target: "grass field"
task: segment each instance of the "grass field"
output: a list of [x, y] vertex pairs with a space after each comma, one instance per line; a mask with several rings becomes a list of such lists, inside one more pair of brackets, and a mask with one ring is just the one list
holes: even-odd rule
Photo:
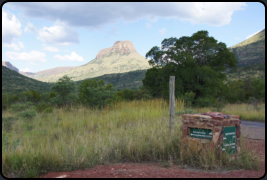
[[[204, 167], [207, 163], [211, 165], [215, 168], [225, 167], [230, 168], [244, 168], [249, 169], [254, 168], [258, 169], [258, 161], [254, 159], [250, 153], [243, 148], [240, 159], [235, 161], [230, 162], [228, 158], [219, 159], [211, 153], [208, 154], [208, 159], [196, 153], [190, 153], [180, 158], [181, 143], [180, 139], [181, 131], [181, 116], [175, 116], [174, 133], [170, 135], [169, 126], [169, 116], [168, 103], [160, 99], [155, 100], [126, 102], [122, 102], [110, 108], [106, 108], [101, 110], [78, 107], [67, 109], [55, 109], [50, 113], [38, 113], [32, 119], [19, 117], [9, 110], [2, 111], [2, 172], [6, 176], [12, 174], [18, 177], [36, 177], [41, 174], [51, 171], [68, 171], [87, 168], [100, 164], [127, 162], [142, 162], [147, 161], [160, 162], [168, 166], [171, 162], [175, 164], [190, 164], [200, 167]], [[184, 109], [183, 102], [176, 100], [176, 112]], [[235, 112], [232, 114], [239, 114]]]
[[[221, 112], [231, 115], [240, 115], [240, 119], [243, 120], [256, 121], [260, 121], [265, 122], [265, 104], [261, 104], [258, 106], [258, 110], [256, 110], [253, 106], [248, 104], [243, 103], [241, 104], [229, 104], [224, 108], [223, 108]], [[197, 108], [195, 109], [194, 109], [196, 113], [201, 113], [211, 111], [215, 109], [211, 108]]]

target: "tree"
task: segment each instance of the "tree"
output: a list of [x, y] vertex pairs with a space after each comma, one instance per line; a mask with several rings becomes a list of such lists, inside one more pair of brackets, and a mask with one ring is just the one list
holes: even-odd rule
[[56, 82], [50, 89], [52, 91], [56, 92], [56, 96], [51, 98], [51, 101], [56, 104], [60, 106], [63, 106], [72, 104], [75, 100], [77, 96], [77, 88], [75, 82], [72, 81], [71, 78], [65, 75]]
[[21, 95], [22, 99], [26, 102], [27, 101], [29, 101], [33, 103], [39, 103], [37, 102], [41, 101], [41, 94], [38, 92], [34, 90], [28, 90], [26, 91], [21, 93]]
[[79, 102], [80, 102], [85, 105], [87, 105], [93, 107], [97, 107], [99, 108], [106, 105], [108, 100], [117, 92], [112, 84], [105, 85], [105, 83], [103, 80], [99, 80], [99, 82], [97, 78], [95, 79], [84, 80], [79, 86], [78, 91]]
[[224, 85], [223, 83], [226, 79], [226, 75], [221, 73], [227, 69], [232, 69], [236, 70], [237, 66], [237, 62], [234, 53], [230, 52], [224, 43], [220, 42], [218, 43], [216, 39], [208, 35], [208, 31], [199, 31], [190, 37], [184, 36], [178, 39], [173, 37], [163, 40], [161, 48], [155, 46], [146, 54], [146, 58], [150, 58], [149, 63], [153, 68], [147, 70], [143, 83], [144, 87], [149, 90], [151, 95], [155, 97], [161, 97], [168, 98], [168, 90], [169, 76], [175, 76], [175, 93], [176, 97], [181, 96], [185, 93], [193, 92], [195, 95], [194, 99], [208, 97], [216, 97], [221, 96], [224, 92]]

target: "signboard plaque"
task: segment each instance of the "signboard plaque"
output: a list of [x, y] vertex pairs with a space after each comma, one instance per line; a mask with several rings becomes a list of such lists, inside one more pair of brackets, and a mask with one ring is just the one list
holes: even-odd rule
[[224, 127], [224, 136], [222, 146], [222, 151], [225, 151], [229, 153], [230, 154], [235, 154], [236, 150], [236, 126], [232, 126], [230, 127]]
[[210, 129], [192, 128], [190, 128], [190, 137], [196, 138], [207, 139], [212, 139], [212, 130]]

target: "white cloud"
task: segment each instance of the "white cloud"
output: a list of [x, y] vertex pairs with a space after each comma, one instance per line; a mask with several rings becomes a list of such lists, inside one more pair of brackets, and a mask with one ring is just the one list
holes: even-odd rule
[[43, 27], [43, 28], [39, 30], [38, 35], [39, 35], [37, 38], [44, 42], [56, 45], [68, 45], [71, 43], [79, 43], [78, 35], [76, 31], [73, 29], [67, 26], [63, 23], [59, 23], [59, 21], [56, 25], [49, 27]]
[[46, 62], [45, 55], [46, 54], [38, 51], [32, 50], [34, 51], [32, 51], [28, 53], [24, 52], [20, 53], [16, 52], [6, 52], [6, 57], [9, 59], [14, 60], [29, 61]]
[[25, 34], [27, 32], [38, 33], [38, 30], [32, 23], [28, 22], [26, 27], [24, 29]]
[[32, 72], [32, 69], [29, 68], [25, 68], [19, 71], [28, 72]]
[[11, 43], [14, 39], [15, 38], [21, 36], [22, 32], [20, 28], [21, 28], [21, 24], [14, 14], [11, 13], [2, 9], [2, 42]]
[[165, 34], [167, 30], [165, 28], [161, 28], [163, 29], [159, 30], [159, 34], [164, 35]]
[[149, 20], [155, 20], [159, 17], [164, 18], [176, 18], [181, 20], [199, 24], [207, 24], [213, 26], [222, 26], [230, 23], [232, 14], [238, 10], [242, 10], [243, 7], [248, 6], [243, 2], [82, 2], [39, 2], [9, 2], [7, 6], [21, 9], [24, 15], [31, 17], [44, 18], [51, 21], [59, 20], [66, 23], [71, 26], [87, 27], [92, 28], [98, 28], [104, 25], [117, 22], [121, 18], [125, 21], [135, 21], [139, 19], [146, 18]]
[[55, 55], [54, 58], [59, 60], [62, 61], [84, 61], [83, 57], [78, 55], [74, 52], [70, 52], [72, 53], [69, 55], [65, 55], [63, 56], [59, 55]]
[[22, 48], [24, 48], [24, 44], [23, 43], [19, 41], [17, 45], [17, 43], [3, 43], [3, 47], [13, 48], [14, 50], [18, 51]]
[[149, 23], [146, 23], [146, 28], [151, 28], [153, 26]]
[[248, 39], [255, 35], [261, 31], [263, 30], [260, 30], [252, 34], [247, 36], [246, 39]]
[[236, 39], [235, 37], [236, 40], [241, 39], [237, 37]]
[[58, 48], [50, 46], [46, 46], [45, 44], [41, 44], [44, 46], [44, 50], [52, 52], [57, 52], [60, 50]]

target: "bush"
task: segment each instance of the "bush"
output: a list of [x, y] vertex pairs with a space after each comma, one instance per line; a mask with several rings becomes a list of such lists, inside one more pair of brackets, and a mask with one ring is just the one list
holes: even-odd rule
[[43, 112], [45, 109], [49, 107], [49, 105], [43, 102], [39, 104], [38, 103], [35, 107], [35, 110], [39, 113]]
[[25, 110], [29, 108], [33, 108], [33, 103], [29, 102], [25, 102], [27, 103], [20, 103], [12, 104], [10, 107], [11, 112], [20, 112]]
[[198, 107], [208, 107], [212, 106], [212, 100], [209, 98], [198, 98], [195, 103], [195, 106]]
[[12, 127], [13, 123], [18, 119], [14, 117], [8, 117], [6, 118], [2, 118], [2, 126], [4, 130], [8, 131], [12, 130]]
[[44, 112], [45, 113], [52, 113], [53, 111], [52, 107], [49, 107], [45, 109]]
[[17, 116], [22, 118], [25, 119], [32, 119], [35, 115], [36, 117], [36, 111], [31, 109], [30, 110], [26, 110], [21, 112], [17, 114]]

